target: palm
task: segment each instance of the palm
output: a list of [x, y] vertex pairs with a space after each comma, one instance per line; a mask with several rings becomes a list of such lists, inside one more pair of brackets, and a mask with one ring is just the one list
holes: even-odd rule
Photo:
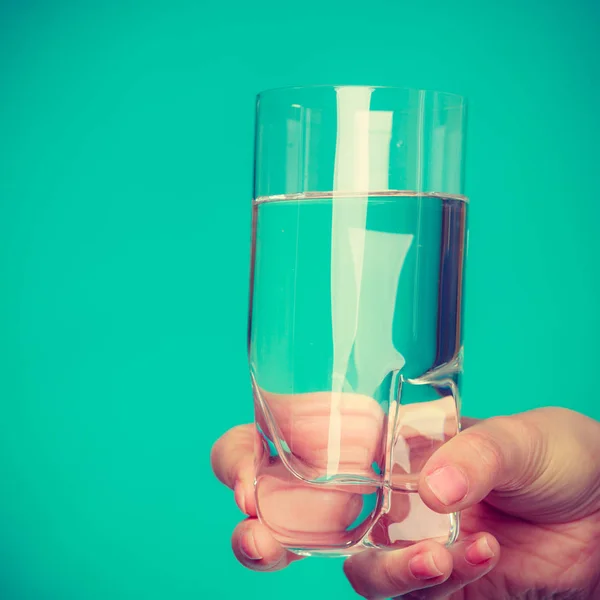
[[[452, 598], [521, 598], [528, 594], [537, 592], [542, 597], [564, 597], [551, 595], [561, 593], [572, 594], [596, 573], [600, 559], [596, 542], [600, 533], [600, 512], [574, 522], [559, 524], [535, 524], [508, 514], [484, 502], [462, 512], [461, 529], [465, 534], [487, 531], [496, 537], [502, 548], [501, 558], [496, 568], [481, 579], [468, 586]], [[579, 596], [564, 595], [570, 598]]]
[[[596, 540], [600, 537], [600, 513], [566, 523], [553, 524], [551, 518], [540, 524], [534, 506], [515, 506], [515, 499], [492, 494], [488, 499], [462, 512], [461, 537], [482, 532], [491, 533], [498, 541], [502, 549], [500, 562], [490, 573], [465, 587], [456, 597], [498, 598], [501, 591], [507, 598], [519, 598], [534, 591], [550, 594], [573, 590], [588, 583], [596, 574], [600, 558]], [[299, 425], [300, 418], [292, 419], [293, 410], [303, 406], [302, 417], [311, 423], [305, 429], [306, 435], [293, 437], [288, 431], [290, 447], [314, 465], [322, 463], [322, 448], [328, 448], [327, 439], [329, 416], [328, 408], [330, 399], [328, 394], [308, 394], [302, 397], [302, 405], [295, 396], [267, 395], [272, 411], [278, 415], [278, 422]], [[346, 452], [345, 456], [351, 463], [351, 471], [360, 468], [360, 458], [369, 466], [373, 460], [383, 417], [379, 405], [367, 397], [344, 394], [341, 413], [345, 441], [356, 454]], [[405, 425], [413, 405], [401, 406], [399, 433], [407, 445], [409, 472], [396, 466], [393, 472], [409, 479], [419, 472], [440, 443], [419, 431]], [[309, 499], [305, 493], [302, 497], [302, 505], [296, 506], [295, 488], [284, 477], [283, 481], [287, 499], [284, 506], [293, 507], [295, 532], [307, 529], [302, 515], [310, 515], [309, 526], [315, 526], [315, 519], [323, 519], [329, 528], [334, 520], [322, 510], [327, 491], [313, 490]], [[344, 532], [357, 515], [345, 513], [352, 504], [341, 494], [338, 508], [329, 500], [330, 509], [337, 512], [339, 530]], [[289, 512], [282, 513], [282, 504], [263, 502], [264, 507], [272, 507], [268, 515], [276, 525], [275, 530], [282, 530], [292, 517]], [[451, 431], [454, 427], [452, 419], [452, 403], [446, 405], [447, 398], [428, 403], [446, 415], [446, 428]], [[423, 426], [425, 411], [422, 404], [416, 406]], [[315, 510], [307, 510], [307, 502], [312, 499]], [[530, 521], [514, 516], [515, 513], [530, 516]], [[595, 556], [587, 549], [597, 547]], [[465, 419], [467, 427], [473, 423], [471, 419]], [[326, 526], [319, 521], [317, 529]], [[395, 520], [402, 521], [406, 514]]]
[[[360, 552], [345, 562], [346, 572], [354, 588], [365, 597], [381, 598], [409, 593], [406, 597], [460, 600], [583, 599], [600, 598], [600, 485], [599, 474], [600, 439], [598, 423], [580, 414], [563, 409], [549, 408], [478, 423], [439, 447], [426, 434], [406, 427], [399, 430], [408, 450], [394, 468], [395, 482], [411, 482], [419, 472], [426, 485], [418, 490], [424, 501], [438, 512], [461, 510], [461, 540], [448, 550], [429, 540], [395, 552], [377, 551]], [[236, 528], [232, 542], [237, 558], [251, 568], [265, 570], [281, 568], [298, 558], [286, 551], [271, 534], [293, 524], [295, 533], [314, 539], [314, 532], [344, 533], [356, 517], [350, 491], [338, 489], [333, 501], [323, 502], [323, 495], [336, 490], [316, 486], [309, 495], [297, 494], [293, 481], [284, 469], [262, 472], [264, 479], [283, 480], [278, 502], [269, 502], [269, 493], [263, 493], [261, 515], [276, 526], [271, 528], [257, 521], [253, 482], [258, 478], [251, 459], [257, 432], [253, 424], [236, 428], [221, 438], [213, 450], [213, 464], [218, 477], [236, 491], [236, 501], [250, 517]], [[307, 395], [300, 404], [285, 396], [269, 398], [271, 409], [281, 423], [303, 425], [304, 435], [289, 436], [289, 447], [316, 469], [322, 468], [326, 412], [320, 409], [325, 396]], [[362, 398], [342, 396], [343, 438], [358, 454], [345, 453], [347, 472], [365, 472], [375, 455], [382, 418], [377, 405]], [[463, 501], [442, 503], [426, 480], [442, 465], [458, 464], [472, 485]], [[416, 557], [434, 558], [440, 575], [437, 581], [413, 573], [411, 564]], [[387, 522], [403, 522], [407, 515], [393, 501]], [[489, 554], [482, 554], [479, 542], [485, 538]], [[245, 545], [249, 532], [259, 548]], [[303, 406], [301, 414], [293, 415], [294, 406]], [[424, 585], [415, 585], [415, 577]]]

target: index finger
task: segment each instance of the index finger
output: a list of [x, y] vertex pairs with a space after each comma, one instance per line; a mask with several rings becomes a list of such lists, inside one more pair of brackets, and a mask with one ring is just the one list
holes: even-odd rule
[[[252, 489], [254, 477], [254, 459], [255, 439], [258, 434], [253, 423], [234, 427], [221, 436], [215, 443], [211, 451], [211, 462], [214, 473], [219, 480], [231, 489], [235, 489], [246, 496], [248, 491]], [[256, 447], [260, 450], [261, 446], [259, 443]], [[242, 511], [247, 512], [241, 505]]]

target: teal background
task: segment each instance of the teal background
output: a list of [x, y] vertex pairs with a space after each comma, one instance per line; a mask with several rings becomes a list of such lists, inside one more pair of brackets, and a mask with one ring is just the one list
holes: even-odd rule
[[464, 411], [479, 417], [549, 404], [566, 405], [600, 418], [595, 379], [600, 331], [598, 162], [600, 47], [600, 5], [593, 1], [546, 0], [491, 2], [305, 0], [301, 3], [169, 0], [84, 2], [17, 0], [0, 2], [0, 562], [0, 595], [3, 600], [47, 600], [244, 598], [352, 598], [337, 561], [304, 561], [279, 574], [254, 574], [237, 565], [229, 549], [229, 535], [240, 516], [229, 493], [211, 477], [208, 454], [213, 440], [230, 425], [252, 418], [245, 351], [254, 96], [260, 89], [287, 84], [342, 82], [420, 86], [464, 93], [470, 100], [468, 191], [471, 198]]

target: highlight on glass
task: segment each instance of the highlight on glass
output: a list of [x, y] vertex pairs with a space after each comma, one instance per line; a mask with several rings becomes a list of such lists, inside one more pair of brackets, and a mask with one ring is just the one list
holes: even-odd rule
[[364, 86], [315, 86], [278, 89], [259, 94], [257, 102], [249, 336], [249, 358], [257, 427], [255, 491], [259, 517], [284, 547], [303, 555], [348, 555], [366, 548], [396, 549], [428, 538], [451, 544], [458, 534], [458, 514], [442, 515], [429, 510], [417, 494], [420, 471], [431, 454], [459, 431], [462, 360], [462, 298], [468, 200], [464, 195], [464, 155], [466, 104], [462, 97], [440, 92]]

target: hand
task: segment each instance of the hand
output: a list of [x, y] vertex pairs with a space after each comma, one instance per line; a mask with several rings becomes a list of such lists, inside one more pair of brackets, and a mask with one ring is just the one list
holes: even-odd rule
[[[267, 539], [273, 537], [284, 547], [306, 548], [347, 548], [350, 553], [365, 549], [359, 542], [365, 538], [373, 545], [387, 549], [405, 547], [419, 540], [436, 538], [439, 542], [447, 541], [451, 525], [450, 516], [435, 513], [424, 504], [417, 493], [395, 492], [391, 494], [391, 504], [384, 514], [378, 513], [382, 507], [381, 472], [385, 470], [386, 438], [383, 434], [387, 426], [382, 406], [371, 397], [353, 393], [320, 392], [301, 394], [274, 394], [261, 389], [260, 397], [267, 407], [263, 413], [257, 402], [257, 426], [239, 430], [245, 438], [227, 444], [230, 434], [217, 445], [213, 454], [215, 470], [220, 479], [234, 488], [239, 506], [251, 517], [256, 517], [258, 504], [261, 524], [256, 531], [253, 527], [243, 536], [242, 546], [255, 546], [254, 533]], [[434, 450], [457, 433], [456, 408], [452, 396], [401, 406], [395, 416], [395, 442], [388, 478], [399, 489], [417, 491], [419, 472]], [[320, 480], [327, 478], [329, 485], [307, 485], [304, 480]], [[268, 440], [259, 436], [256, 430], [269, 432]], [[254, 449], [255, 463], [249, 460]], [[233, 448], [240, 449], [239, 458]]]
[[[408, 594], [414, 598], [581, 598], [600, 598], [600, 424], [572, 411], [549, 408], [481, 422], [467, 429], [438, 449], [423, 467], [419, 482], [419, 495], [428, 506], [440, 513], [462, 510], [461, 540], [449, 549], [428, 540], [398, 551], [365, 551], [347, 560], [344, 569], [357, 593], [372, 599], [393, 597]], [[254, 427], [249, 425], [230, 430], [214, 447], [212, 458], [217, 477], [235, 489], [237, 504], [251, 517], [239, 525], [233, 536], [233, 548], [238, 559], [249, 568], [268, 570], [281, 568], [298, 557], [284, 551], [257, 520], [252, 491]]]

